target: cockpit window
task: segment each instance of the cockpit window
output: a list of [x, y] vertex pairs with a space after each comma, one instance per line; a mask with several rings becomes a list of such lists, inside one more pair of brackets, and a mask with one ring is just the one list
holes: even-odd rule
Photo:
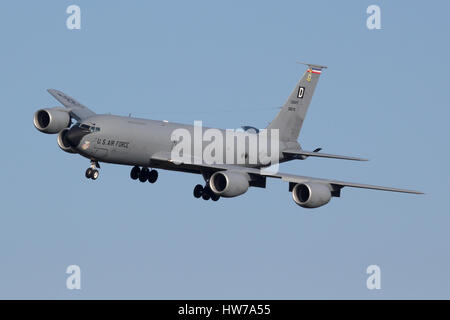
[[80, 124], [79, 126], [81, 129], [90, 130], [90, 126], [89, 126], [85, 124]]
[[77, 124], [77, 126], [84, 130], [92, 132], [98, 132], [100, 131], [100, 127], [90, 126], [86, 124]]

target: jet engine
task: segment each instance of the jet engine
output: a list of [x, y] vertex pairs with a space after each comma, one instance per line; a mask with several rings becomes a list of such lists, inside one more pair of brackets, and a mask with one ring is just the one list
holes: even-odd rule
[[59, 132], [65, 128], [69, 127], [71, 123], [71, 118], [69, 113], [67, 110], [57, 107], [53, 108], [41, 109], [35, 112], [33, 121], [36, 128], [40, 131], [44, 133], [50, 134], [54, 134]]
[[213, 174], [210, 179], [209, 185], [211, 189], [214, 193], [223, 197], [235, 197], [240, 195], [244, 193], [248, 190], [249, 186], [249, 178], [247, 174], [233, 171], [220, 171]]
[[331, 192], [330, 188], [327, 184], [319, 183], [300, 183], [295, 185], [292, 191], [293, 201], [298, 205], [305, 208], [316, 208], [322, 206], [326, 204], [330, 201], [331, 197]]
[[67, 133], [69, 130], [69, 128], [64, 128], [64, 129], [60, 131], [57, 137], [57, 142], [59, 147], [64, 151], [70, 153], [76, 153], [72, 148], [66, 137]]

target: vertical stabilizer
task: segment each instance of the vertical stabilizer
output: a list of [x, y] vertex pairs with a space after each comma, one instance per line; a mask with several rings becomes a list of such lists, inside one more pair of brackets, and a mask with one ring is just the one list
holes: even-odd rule
[[280, 141], [297, 141], [299, 134], [318, 81], [323, 69], [327, 67], [324, 66], [307, 64], [308, 68], [294, 89], [275, 119], [271, 122], [267, 129], [279, 129]]

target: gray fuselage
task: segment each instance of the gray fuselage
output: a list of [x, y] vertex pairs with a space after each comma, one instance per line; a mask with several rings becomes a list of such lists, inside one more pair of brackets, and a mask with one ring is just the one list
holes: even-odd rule
[[[84, 120], [82, 124], [89, 126], [93, 129], [84, 131], [75, 142], [73, 146], [80, 155], [95, 161], [145, 167], [152, 167], [151, 157], [158, 153], [171, 153], [180, 140], [174, 137], [174, 133], [188, 134], [192, 139], [188, 153], [195, 154], [194, 140], [200, 137], [201, 145], [201, 153], [210, 151], [207, 146], [211, 144], [211, 137], [207, 138], [204, 134], [208, 132], [218, 134], [224, 138], [222, 142], [223, 158], [216, 161], [229, 164], [238, 164], [248, 167], [260, 167], [267, 166], [267, 157], [270, 153], [272, 146], [269, 133], [265, 149], [258, 147], [263, 144], [257, 144], [257, 155], [253, 154], [250, 141], [260, 141], [258, 133], [254, 132], [235, 131], [235, 136], [231, 142], [226, 130], [195, 126], [169, 122], [111, 115], [97, 115]], [[284, 162], [281, 150], [289, 146], [277, 140], [278, 146], [276, 161]], [[78, 123], [69, 130], [68, 138], [75, 131], [80, 131]], [[234, 163], [230, 163], [230, 158], [225, 158], [232, 153]]]

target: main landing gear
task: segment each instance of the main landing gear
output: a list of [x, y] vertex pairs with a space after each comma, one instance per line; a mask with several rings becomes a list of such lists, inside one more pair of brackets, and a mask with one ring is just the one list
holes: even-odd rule
[[208, 185], [204, 186], [198, 184], [194, 187], [193, 194], [195, 198], [200, 198], [200, 197], [205, 200], [209, 200], [210, 199], [214, 201], [218, 201], [220, 197], [220, 196], [214, 193]]
[[155, 170], [150, 170], [144, 166], [141, 170], [141, 168], [137, 166], [134, 166], [131, 170], [130, 175], [131, 179], [135, 180], [139, 179], [140, 182], [145, 182], [147, 181], [151, 183], [155, 183], [158, 177], [158, 172]]
[[86, 178], [94, 180], [98, 179], [99, 175], [99, 171], [96, 169], [101, 167], [97, 161], [91, 161], [91, 163], [90, 167], [86, 170], [85, 175]]

